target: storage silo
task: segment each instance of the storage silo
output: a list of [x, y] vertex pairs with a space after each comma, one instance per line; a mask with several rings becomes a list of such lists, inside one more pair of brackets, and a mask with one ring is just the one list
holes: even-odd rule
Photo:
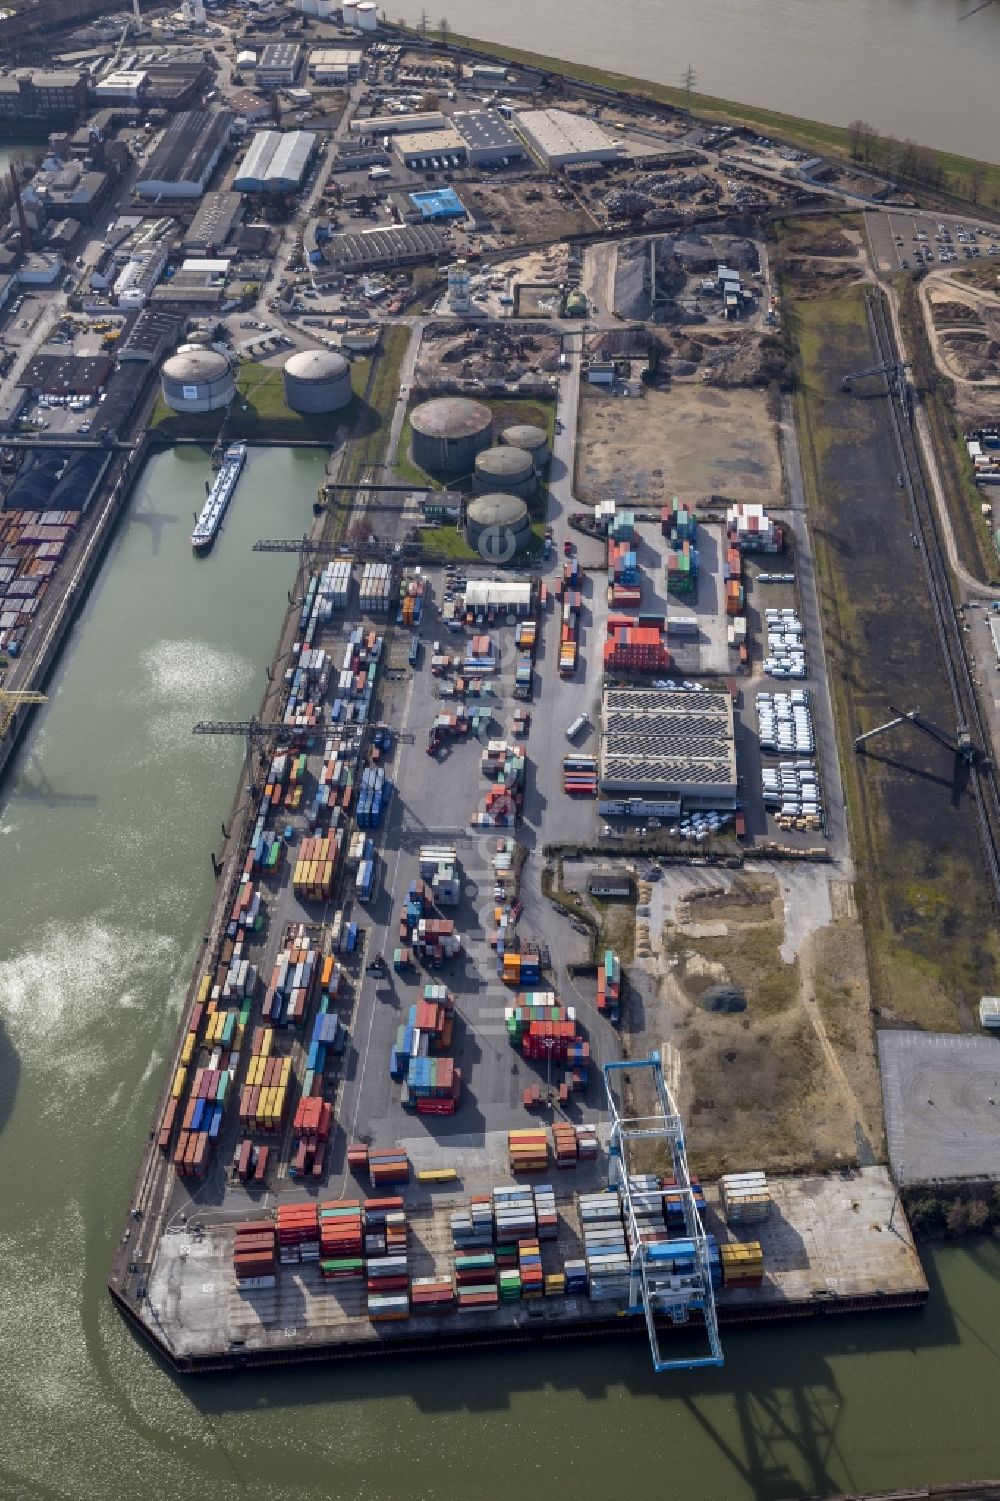
[[376, 31], [378, 24], [378, 12], [377, 5], [371, 0], [360, 0], [357, 6], [357, 25], [363, 31]]
[[455, 475], [466, 475], [472, 472], [478, 454], [491, 445], [493, 422], [491, 410], [482, 403], [463, 397], [442, 397], [432, 399], [416, 407], [410, 415], [413, 459], [422, 469]]
[[534, 493], [537, 486], [537, 476], [531, 454], [522, 449], [510, 446], [500, 446], [485, 450], [478, 455], [475, 461], [475, 478], [478, 489], [483, 493], [503, 492], [526, 498]]
[[358, 14], [358, 0], [344, 0], [342, 7], [342, 21], [344, 26], [354, 29], [359, 29]]
[[531, 455], [535, 469], [539, 472], [547, 465], [550, 457], [547, 434], [543, 428], [529, 424], [517, 424], [506, 429], [501, 436], [502, 444], [523, 450]]
[[505, 493], [484, 494], [470, 502], [466, 515], [466, 541], [488, 561], [497, 564], [509, 562], [531, 539], [529, 514], [525, 502], [517, 496]]
[[163, 398], [167, 405], [177, 412], [197, 412], [217, 410], [232, 402], [235, 392], [234, 372], [225, 356], [213, 350], [196, 347], [174, 354], [164, 362], [161, 371], [161, 387]]
[[285, 400], [290, 409], [301, 414], [314, 414], [329, 413], [341, 410], [349, 404], [353, 395], [349, 362], [339, 353], [317, 350], [304, 350], [292, 354], [285, 363], [283, 374]]

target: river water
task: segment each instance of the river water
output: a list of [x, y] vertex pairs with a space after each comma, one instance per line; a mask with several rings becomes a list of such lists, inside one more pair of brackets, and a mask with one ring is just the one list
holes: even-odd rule
[[928, 1256], [933, 1298], [926, 1311], [728, 1335], [726, 1369], [705, 1375], [653, 1378], [644, 1341], [584, 1344], [580, 1348], [175, 1381], [109, 1304], [104, 1284], [213, 890], [209, 853], [228, 814], [242, 752], [235, 741], [191, 738], [195, 719], [244, 715], [257, 706], [294, 567], [289, 557], [250, 554], [256, 536], [302, 534], [323, 462], [319, 455], [274, 451], [252, 454], [222, 536], [209, 559], [192, 558], [187, 535], [210, 468], [201, 451], [162, 454], [150, 462], [39, 713], [0, 813], [0, 1496], [30, 1501], [175, 1501], [182, 1496], [307, 1501], [495, 1501], [553, 1487], [587, 1501], [647, 1486], [653, 1494], [735, 1501], [1000, 1475], [1000, 1247], [989, 1241]]
[[386, 13], [417, 24], [423, 10], [431, 27], [444, 15], [454, 32], [679, 87], [688, 62], [695, 68], [699, 92], [839, 125], [861, 117], [885, 133], [985, 160], [1000, 161], [1000, 132], [997, 127], [996, 74], [1000, 53], [1000, 2], [960, 21], [977, 0], [615, 0], [550, 0], [547, 4], [532, 0], [440, 0], [440, 10], [413, 0], [401, 0]]

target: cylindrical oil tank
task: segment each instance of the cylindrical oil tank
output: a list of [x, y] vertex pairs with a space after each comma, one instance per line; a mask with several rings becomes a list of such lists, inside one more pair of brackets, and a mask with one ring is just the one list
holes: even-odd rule
[[533, 494], [537, 485], [537, 478], [532, 456], [523, 449], [507, 446], [499, 446], [482, 451], [475, 460], [475, 476], [477, 488], [482, 492], [504, 492], [525, 498]]
[[219, 409], [231, 403], [235, 393], [234, 372], [225, 356], [211, 349], [196, 348], [174, 354], [164, 362], [161, 371], [161, 386], [164, 402], [174, 410], [180, 412], [199, 412]]
[[482, 403], [464, 397], [440, 397], [428, 401], [415, 408], [410, 415], [413, 461], [423, 469], [453, 475], [468, 475], [473, 471], [476, 456], [491, 445], [493, 422], [491, 410]]
[[502, 444], [523, 450], [531, 455], [536, 471], [541, 471], [547, 464], [550, 456], [547, 435], [543, 428], [530, 424], [518, 424], [505, 429], [501, 437]]
[[358, 20], [358, 0], [344, 0], [342, 8], [343, 26], [357, 29], [359, 25]]
[[373, 31], [377, 29], [378, 23], [378, 9], [373, 0], [361, 0], [357, 7], [357, 24], [360, 29], [366, 31]]
[[292, 354], [285, 363], [283, 374], [285, 401], [290, 409], [301, 414], [318, 414], [339, 411], [348, 405], [352, 398], [350, 363], [341, 355], [333, 351], [304, 350]]
[[469, 503], [466, 516], [466, 541], [489, 562], [499, 564], [509, 562], [531, 540], [530, 521], [527, 506], [521, 498], [507, 493], [490, 493], [478, 497]]

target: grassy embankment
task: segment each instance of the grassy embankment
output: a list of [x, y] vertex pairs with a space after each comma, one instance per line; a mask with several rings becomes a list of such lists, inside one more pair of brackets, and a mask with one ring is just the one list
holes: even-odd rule
[[[506, 396], [476, 396], [493, 411], [495, 436], [512, 425], [527, 424], [542, 427], [547, 435], [550, 452], [554, 436], [555, 406], [554, 401]], [[394, 463], [395, 473], [418, 488], [444, 489], [449, 487], [446, 478], [423, 469], [414, 462], [410, 454], [412, 433], [409, 410], [404, 422]], [[452, 524], [423, 530], [421, 536], [426, 546], [458, 560], [474, 557], [475, 553], [465, 541], [463, 533]], [[536, 493], [528, 502], [535, 551], [540, 549], [543, 541], [548, 495], [548, 479], [543, 475]], [[463, 477], [453, 487], [472, 494], [472, 477]]]
[[[690, 97], [691, 114], [701, 118], [736, 125], [744, 125], [815, 153], [850, 160], [849, 134], [846, 128], [693, 92]], [[521, 50], [450, 33], [449, 41], [528, 67], [605, 87], [617, 89], [680, 108], [686, 107], [687, 99], [683, 89]], [[979, 204], [1000, 204], [1000, 164], [988, 163], [932, 148], [934, 158], [948, 180], [948, 190], [953, 196], [973, 202], [973, 182], [977, 184]]]
[[942, 1030], [972, 1025], [972, 1003], [992, 978], [1000, 951], [985, 889], [974, 822], [967, 796], [954, 806], [946, 758], [910, 730], [873, 745], [862, 760], [853, 749], [853, 735], [888, 718], [886, 703], [917, 704], [945, 725], [952, 714], [919, 559], [909, 542], [909, 522], [893, 495], [895, 466], [881, 401], [847, 396], [839, 390], [842, 372], [872, 363], [862, 288], [840, 288], [817, 295], [787, 275], [784, 290], [797, 356], [796, 412], [844, 786], [857, 873], [856, 892], [864, 923], [873, 999], [884, 1018]]

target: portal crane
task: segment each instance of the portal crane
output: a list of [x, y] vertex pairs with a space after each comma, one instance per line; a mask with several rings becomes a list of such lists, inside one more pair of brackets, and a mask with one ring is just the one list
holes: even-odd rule
[[11, 726], [19, 710], [23, 707], [44, 703], [47, 699], [46, 695], [28, 690], [8, 690], [0, 689], [0, 740], [4, 737]]
[[900, 726], [909, 723], [929, 735], [950, 750], [966, 764], [970, 765], [975, 761], [977, 753], [967, 726], [964, 722], [959, 722], [953, 734], [943, 729], [922, 715], [919, 710], [902, 711], [889, 704], [889, 711], [895, 715], [893, 719], [856, 737], [854, 743], [855, 752], [863, 753], [864, 744], [869, 740]]
[[[619, 1189], [624, 1214], [630, 1267], [629, 1314], [645, 1316], [655, 1371], [723, 1366], [724, 1361], [719, 1334], [712, 1282], [709, 1243], [696, 1203], [687, 1166], [682, 1121], [665, 1082], [659, 1053], [654, 1052], [646, 1059], [605, 1063], [603, 1072], [612, 1123], [609, 1153], [609, 1187]], [[669, 1153], [676, 1190], [681, 1198], [690, 1257], [684, 1270], [677, 1269], [681, 1242], [651, 1242], [643, 1238], [636, 1215], [648, 1193], [634, 1185], [629, 1159], [630, 1147], [637, 1142], [661, 1142]], [[688, 1323], [692, 1312], [701, 1313], [710, 1352], [702, 1356], [684, 1356], [668, 1359], [661, 1354], [656, 1315], [667, 1315], [676, 1325]], [[656, 1101], [654, 1114], [641, 1117], [626, 1116], [612, 1086], [616, 1077], [645, 1071], [651, 1077]]]
[[910, 362], [894, 360], [847, 374], [842, 378], [842, 388], [846, 391], [850, 390], [853, 382], [872, 376], [885, 375], [901, 401], [905, 406], [907, 386], [905, 373]]

